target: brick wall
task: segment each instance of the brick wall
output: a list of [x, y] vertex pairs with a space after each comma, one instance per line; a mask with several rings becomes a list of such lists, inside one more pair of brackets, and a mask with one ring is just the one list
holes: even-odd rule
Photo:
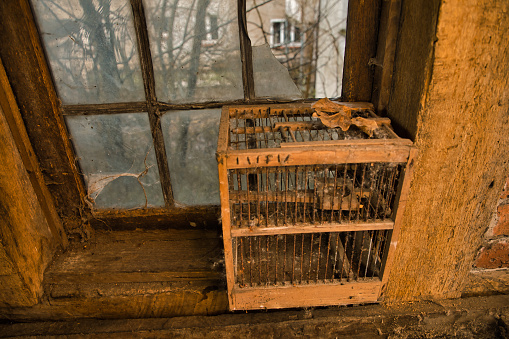
[[487, 231], [485, 235], [484, 243], [478, 254], [474, 267], [478, 269], [494, 269], [509, 268], [509, 178], [508, 178], [499, 200], [497, 207]]

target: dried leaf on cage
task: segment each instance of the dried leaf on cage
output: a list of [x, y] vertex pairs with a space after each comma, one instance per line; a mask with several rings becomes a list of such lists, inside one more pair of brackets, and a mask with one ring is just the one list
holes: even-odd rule
[[312, 116], [316, 118], [319, 118], [323, 125], [329, 128], [335, 128], [340, 127], [343, 131], [347, 131], [351, 124], [351, 113], [354, 109], [347, 106], [343, 105], [333, 102], [327, 98], [319, 99], [312, 107], [316, 110], [315, 111]]
[[331, 113], [337, 113], [343, 111], [344, 106], [337, 103], [333, 102], [327, 98], [322, 98], [312, 105], [312, 109], [313, 108], [317, 111]]
[[[354, 108], [344, 104], [340, 104], [332, 101], [327, 98], [319, 99], [315, 104], [312, 105], [316, 112], [325, 112], [331, 114], [339, 113], [343, 113], [347, 117], [351, 119], [352, 111], [356, 111], [360, 109], [359, 107]], [[365, 109], [362, 106], [361, 109]]]
[[378, 128], [378, 126], [377, 122], [372, 120], [363, 118], [362, 117], [358, 117], [351, 120], [352, 121], [350, 122], [358, 127], [365, 133], [371, 137], [373, 136], [373, 132]]
[[318, 112], [313, 113], [312, 117], [319, 118], [322, 124], [330, 128], [335, 128], [340, 127], [343, 131], [347, 131], [351, 124], [351, 119], [342, 112], [332, 115], [322, 112], [316, 111]]

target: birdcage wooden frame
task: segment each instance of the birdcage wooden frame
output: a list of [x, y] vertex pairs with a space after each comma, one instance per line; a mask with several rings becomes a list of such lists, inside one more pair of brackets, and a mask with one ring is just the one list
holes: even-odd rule
[[416, 149], [410, 140], [399, 138], [392, 130], [389, 119], [377, 117], [369, 103], [345, 103], [357, 116], [376, 121], [379, 127], [374, 136], [368, 138], [359, 130], [345, 133], [338, 129], [326, 128], [310, 116], [314, 110], [310, 103], [288, 104], [227, 106], [222, 109], [217, 154], [220, 186], [221, 210], [229, 307], [234, 310], [320, 306], [377, 302], [388, 279], [407, 195]]

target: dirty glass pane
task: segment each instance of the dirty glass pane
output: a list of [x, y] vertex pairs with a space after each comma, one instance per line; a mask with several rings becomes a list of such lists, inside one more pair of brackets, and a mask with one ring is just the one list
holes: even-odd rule
[[[288, 71], [293, 81], [301, 92], [303, 97], [310, 98], [317, 97], [339, 97], [341, 93], [341, 86], [345, 44], [348, 0], [331, 0], [311, 1], [289, 0], [247, 0], [247, 27], [253, 46], [268, 45], [274, 56]], [[255, 92], [257, 96], [266, 96], [266, 92], [273, 97], [292, 97], [286, 93], [274, 92], [281, 78], [273, 77], [272, 90], [268, 90], [266, 76], [272, 72], [263, 65], [256, 65], [258, 60], [254, 59], [255, 75]], [[274, 68], [273, 63], [267, 63], [268, 68]], [[285, 87], [284, 83], [280, 83], [280, 88]]]
[[161, 119], [174, 197], [177, 203], [186, 205], [220, 204], [217, 163], [215, 156], [216, 152], [221, 109], [207, 109], [206, 110], [184, 111], [174, 111], [166, 113]]
[[88, 190], [88, 199], [95, 204], [95, 208], [129, 208], [160, 207], [164, 206], [164, 202], [149, 124], [148, 115], [144, 113], [135, 113], [131, 114], [117, 114], [86, 116], [67, 116], [66, 121]]
[[88, 104], [139, 101], [144, 101], [144, 91], [130, 4], [129, 0], [32, 0], [34, 10], [59, 95], [64, 104]]
[[216, 101], [239, 99], [243, 98], [243, 92], [237, 17], [237, 2], [233, 0], [144, 0], [156, 85], [156, 91], [158, 100], [178, 103]]

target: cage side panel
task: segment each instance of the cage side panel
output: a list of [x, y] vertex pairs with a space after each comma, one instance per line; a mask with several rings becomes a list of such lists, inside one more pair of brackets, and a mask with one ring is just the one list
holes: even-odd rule
[[221, 115], [219, 131], [218, 137], [218, 141], [217, 152], [219, 153], [223, 153], [227, 151], [229, 142], [229, 111], [227, 107], [223, 107]]
[[278, 149], [262, 149], [236, 150], [230, 151], [226, 160], [228, 169], [280, 166], [315, 165], [353, 163], [369, 163], [374, 162], [403, 163], [407, 161], [409, 154], [410, 146], [388, 145], [381, 147], [361, 145], [362, 146], [349, 145], [345, 146], [331, 148], [317, 147], [301, 147]]
[[264, 288], [233, 289], [233, 305], [232, 310], [267, 309], [320, 306], [339, 305], [367, 303], [377, 302], [377, 298], [380, 290], [381, 283], [378, 279], [377, 281], [348, 283], [341, 285], [321, 285], [299, 286], [291, 286]]
[[[408, 145], [410, 141], [398, 138], [390, 128], [390, 119], [377, 117], [368, 107], [359, 107], [350, 111], [352, 115], [354, 125], [367, 124], [371, 127], [366, 129], [366, 125], [352, 127], [345, 130], [335, 123], [337, 118], [332, 118], [334, 123], [329, 123], [325, 117], [313, 117], [314, 109], [306, 105], [285, 105], [279, 108], [271, 105], [263, 107], [253, 106], [247, 106], [230, 108], [230, 126], [229, 130], [230, 136], [229, 150], [276, 149], [280, 147], [293, 147], [310, 146], [314, 144], [330, 146], [330, 142], [336, 142], [340, 145], [345, 143], [350, 144], [363, 143], [363, 139], [369, 144], [378, 144], [382, 145], [394, 143]], [[357, 118], [362, 118], [367, 120], [354, 120]], [[349, 124], [349, 120], [344, 124]], [[395, 142], [390, 142], [391, 138]]]
[[386, 247], [386, 252], [383, 259], [385, 263], [381, 273], [382, 277], [382, 288], [380, 297], [383, 298], [383, 293], [388, 281], [394, 258], [399, 236], [401, 224], [409, 193], [412, 176], [416, 159], [418, 152], [417, 148], [413, 147], [410, 151], [408, 162], [402, 174], [402, 179], [398, 188], [398, 190], [395, 202], [395, 207], [393, 213], [393, 220], [395, 221], [394, 228], [389, 236], [390, 238], [390, 244]]
[[[256, 105], [234, 105], [228, 106], [230, 111], [230, 115], [234, 115], [235, 110], [245, 110], [246, 108], [257, 111], [260, 110], [264, 111], [268, 109], [274, 110], [293, 109], [311, 109], [313, 103], [282, 103], [284, 104]], [[359, 109], [374, 111], [374, 107], [372, 103], [368, 102], [335, 102], [341, 105], [346, 106], [353, 109]], [[373, 112], [372, 115], [376, 116]]]
[[230, 215], [230, 205], [228, 181], [228, 172], [224, 155], [218, 157], [218, 163], [219, 183], [220, 189], [221, 211], [222, 226], [224, 247], [225, 263], [228, 295], [230, 308], [232, 309], [233, 305], [232, 294], [232, 289], [234, 285], [235, 274], [234, 269], [234, 256], [232, 246]]

